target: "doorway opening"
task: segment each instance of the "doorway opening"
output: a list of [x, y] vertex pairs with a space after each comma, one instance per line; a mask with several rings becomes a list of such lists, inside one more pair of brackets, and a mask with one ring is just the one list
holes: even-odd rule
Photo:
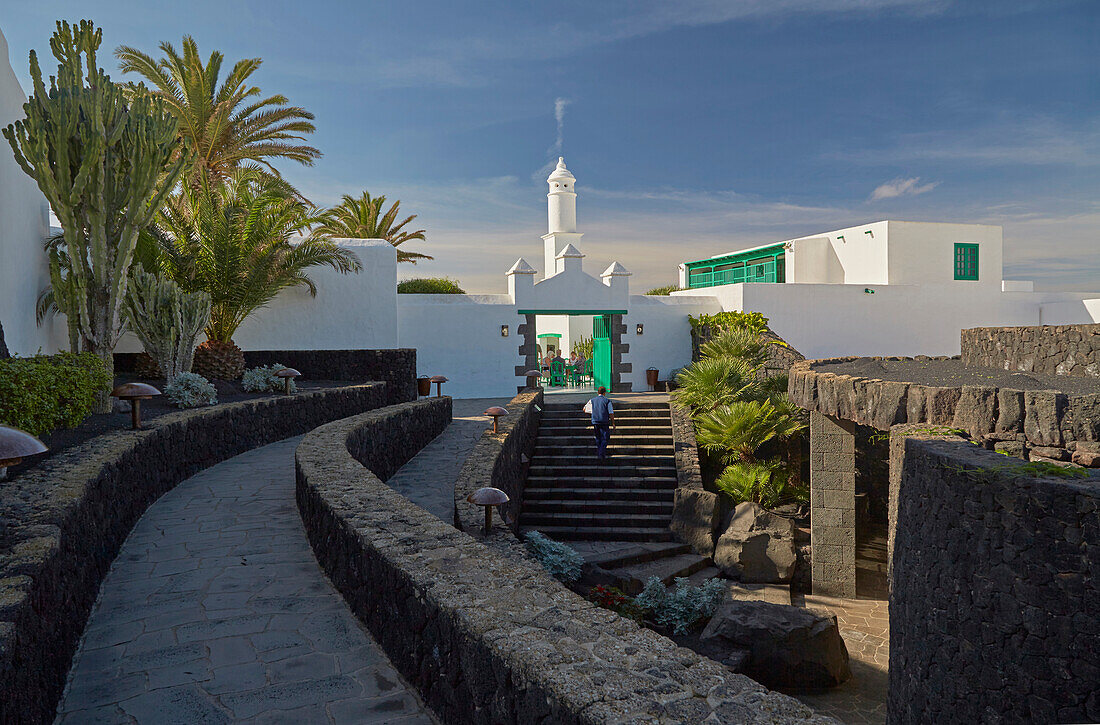
[[601, 386], [613, 391], [614, 315], [622, 312], [580, 311], [521, 311], [529, 319], [528, 341], [533, 343], [534, 353], [533, 358], [542, 374], [540, 384], [547, 395], [562, 394], [593, 393]]

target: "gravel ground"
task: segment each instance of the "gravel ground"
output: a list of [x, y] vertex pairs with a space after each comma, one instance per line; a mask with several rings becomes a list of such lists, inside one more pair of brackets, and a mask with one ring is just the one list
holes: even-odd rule
[[1007, 371], [991, 368], [965, 366], [960, 359], [924, 359], [884, 360], [869, 358], [860, 358], [853, 361], [841, 363], [826, 363], [813, 365], [814, 371], [902, 382], [911, 382], [930, 386], [951, 387], [974, 385], [1021, 390], [1059, 390], [1071, 396], [1100, 394], [1100, 379]]

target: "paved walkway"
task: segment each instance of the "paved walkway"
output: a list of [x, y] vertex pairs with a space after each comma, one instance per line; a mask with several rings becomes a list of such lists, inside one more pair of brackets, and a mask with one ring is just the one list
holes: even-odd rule
[[796, 694], [797, 698], [814, 708], [817, 712], [835, 717], [848, 725], [881, 724], [886, 722], [886, 705], [889, 657], [889, 633], [888, 602], [884, 600], [838, 598], [819, 595], [796, 595], [794, 603], [803, 606], [831, 611], [837, 616], [839, 630], [849, 653], [852, 678], [838, 687], [816, 693]]
[[59, 723], [265, 723], [434, 723], [414, 691], [405, 683], [320, 570], [308, 544], [295, 505], [293, 455], [297, 437], [251, 451], [200, 472], [159, 499], [139, 521], [107, 575], [76, 656], [59, 710]]
[[454, 522], [454, 484], [471, 450], [491, 423], [491, 418], [483, 413], [490, 406], [506, 406], [508, 399], [457, 399], [452, 402], [454, 422], [385, 483], [410, 500], [450, 524]]

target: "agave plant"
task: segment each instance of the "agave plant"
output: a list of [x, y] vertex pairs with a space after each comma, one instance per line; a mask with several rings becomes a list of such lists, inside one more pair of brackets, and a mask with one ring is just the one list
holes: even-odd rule
[[260, 89], [249, 84], [249, 79], [263, 63], [259, 57], [237, 61], [219, 86], [224, 55], [213, 51], [204, 65], [193, 37], [184, 36], [181, 54], [171, 43], [163, 42], [158, 46], [165, 56], [159, 60], [132, 47], [120, 46], [116, 51], [122, 71], [138, 73], [153, 86], [152, 94], [163, 100], [173, 115], [179, 119], [179, 134], [196, 152], [187, 175], [188, 184], [197, 188], [205, 181], [226, 180], [239, 166], [260, 164], [277, 177], [270, 160], [285, 158], [310, 166], [322, 153], [305, 142], [306, 136], [314, 131], [313, 115], [300, 107], [288, 105], [288, 99], [280, 94], [262, 98]]
[[327, 235], [309, 230], [318, 222], [315, 210], [299, 199], [285, 182], [252, 168], [242, 168], [232, 173], [223, 185], [204, 183], [198, 190], [186, 186], [169, 200], [151, 232], [157, 240], [160, 270], [187, 292], [204, 291], [211, 296], [210, 320], [204, 330], [209, 340], [196, 350], [194, 369], [205, 377], [238, 378], [243, 367], [243, 355], [231, 339], [244, 320], [289, 287], [305, 287], [315, 296], [317, 288], [305, 271], [320, 264], [344, 273], [360, 271], [361, 265], [355, 254], [334, 244]]
[[371, 197], [365, 190], [359, 198], [344, 195], [340, 204], [327, 210], [322, 216], [319, 231], [338, 238], [384, 239], [397, 249], [397, 261], [415, 264], [418, 260], [433, 260], [431, 256], [399, 249], [406, 242], [416, 240], [425, 241], [425, 230], [404, 231], [404, 227], [415, 219], [416, 214], [397, 221], [400, 201], [394, 201], [388, 210], [382, 211], [386, 196]]

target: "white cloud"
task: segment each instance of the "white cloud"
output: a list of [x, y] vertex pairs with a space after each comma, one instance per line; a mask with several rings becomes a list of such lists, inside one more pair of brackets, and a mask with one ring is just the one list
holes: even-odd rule
[[939, 182], [931, 182], [924, 184], [920, 184], [920, 177], [898, 178], [882, 184], [874, 189], [870, 197], [871, 201], [894, 198], [904, 196], [913, 196], [926, 193], [938, 186]]

